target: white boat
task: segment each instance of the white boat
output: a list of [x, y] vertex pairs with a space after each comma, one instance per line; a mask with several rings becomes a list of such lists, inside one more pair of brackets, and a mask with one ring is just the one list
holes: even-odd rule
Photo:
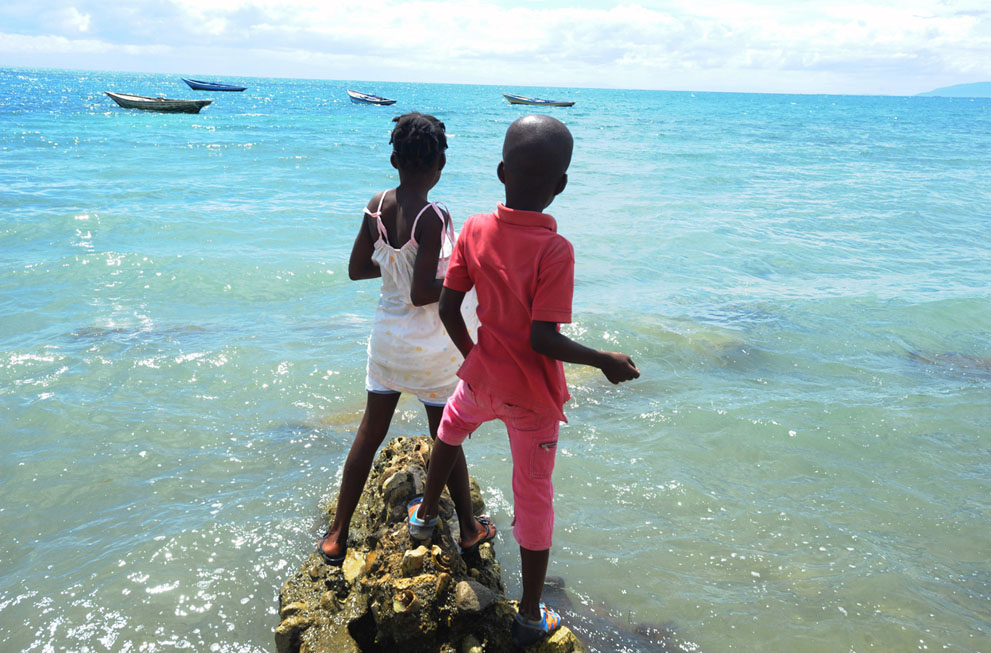
[[160, 112], [177, 113], [198, 113], [204, 107], [211, 104], [212, 100], [198, 100], [170, 99], [162, 97], [149, 97], [105, 91], [105, 93], [121, 107]]
[[576, 103], [572, 101], [562, 101], [534, 98], [520, 95], [503, 93], [503, 96], [512, 104], [547, 106], [566, 107], [570, 107]]
[[352, 103], [377, 105], [384, 106], [388, 106], [396, 103], [396, 100], [390, 99], [375, 95], [360, 92], [347, 89], [347, 93], [349, 96]]

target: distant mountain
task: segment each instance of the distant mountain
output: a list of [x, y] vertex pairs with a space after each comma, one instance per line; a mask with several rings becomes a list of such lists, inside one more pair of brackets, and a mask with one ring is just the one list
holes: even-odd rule
[[936, 89], [932, 91], [918, 94], [920, 96], [960, 97], [991, 97], [991, 82], [977, 82], [979, 83], [960, 84]]

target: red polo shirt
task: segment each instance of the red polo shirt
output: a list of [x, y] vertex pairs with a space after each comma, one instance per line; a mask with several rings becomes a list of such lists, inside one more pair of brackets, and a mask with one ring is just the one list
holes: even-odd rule
[[473, 215], [464, 224], [452, 255], [444, 283], [449, 289], [466, 292], [475, 286], [479, 300], [478, 315], [480, 322], [476, 343], [457, 375], [473, 387], [503, 400], [564, 421], [563, 404], [570, 398], [561, 362], [535, 352], [530, 345], [531, 321], [570, 323], [573, 291], [574, 257], [572, 244], [556, 232], [556, 221], [548, 214], [507, 208], [501, 202], [494, 213]]

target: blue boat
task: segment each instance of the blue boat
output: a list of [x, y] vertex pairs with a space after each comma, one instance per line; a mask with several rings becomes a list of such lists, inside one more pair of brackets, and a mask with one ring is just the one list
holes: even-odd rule
[[360, 92], [347, 89], [347, 93], [349, 96], [352, 103], [377, 105], [384, 106], [388, 106], [396, 103], [396, 100], [390, 99], [375, 95]]
[[216, 82], [204, 81], [181, 78], [191, 89], [196, 90], [212, 91], [241, 92], [247, 89], [245, 87], [238, 86]]

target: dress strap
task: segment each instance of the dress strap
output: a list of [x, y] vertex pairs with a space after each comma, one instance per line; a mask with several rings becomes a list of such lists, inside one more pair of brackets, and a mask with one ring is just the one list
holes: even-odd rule
[[[439, 208], [442, 204], [435, 202], [431, 202], [422, 208], [415, 218], [411, 232], [410, 240], [416, 244], [415, 231], [420, 217], [426, 212], [428, 208], [432, 208], [437, 216], [442, 222], [442, 233], [448, 237], [453, 245], [453, 228], [452, 221], [446, 218], [444, 214]], [[442, 250], [443, 248], [443, 235], [442, 237]], [[444, 206], [445, 211], [448, 208]]]
[[376, 219], [378, 232], [379, 232], [380, 240], [384, 240], [385, 244], [389, 244], [387, 232], [381, 219], [382, 206], [384, 201], [385, 196], [388, 190], [381, 192], [379, 204], [376, 211], [372, 212], [365, 208], [364, 213]]

